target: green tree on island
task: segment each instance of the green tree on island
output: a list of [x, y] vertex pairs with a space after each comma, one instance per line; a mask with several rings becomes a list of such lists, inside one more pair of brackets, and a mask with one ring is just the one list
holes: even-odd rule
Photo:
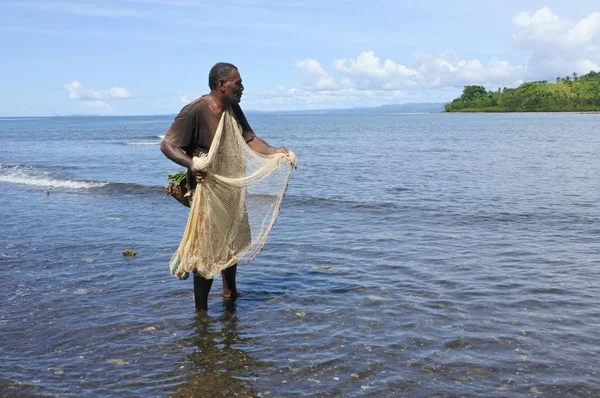
[[482, 86], [477, 85], [465, 86], [462, 95], [445, 105], [445, 111], [450, 112], [561, 112], [584, 111], [600, 111], [600, 72], [591, 71], [587, 74], [580, 76], [576, 73], [562, 77], [557, 77], [555, 83], [550, 83], [546, 81], [540, 81], [523, 83], [517, 89], [500, 88], [496, 91], [488, 91]]

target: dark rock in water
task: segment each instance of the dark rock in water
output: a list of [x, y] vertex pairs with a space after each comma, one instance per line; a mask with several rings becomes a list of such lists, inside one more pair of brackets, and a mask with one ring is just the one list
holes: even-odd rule
[[127, 250], [124, 250], [122, 254], [124, 255], [122, 256], [134, 256], [138, 254], [134, 251], [129, 249], [125, 249]]

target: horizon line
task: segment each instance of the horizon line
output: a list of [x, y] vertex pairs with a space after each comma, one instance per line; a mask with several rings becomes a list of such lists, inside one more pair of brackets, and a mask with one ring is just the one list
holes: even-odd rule
[[[388, 104], [369, 107], [332, 108], [304, 109], [298, 109], [294, 110], [290, 109], [270, 110], [248, 109], [243, 111], [245, 113], [283, 113], [306, 112], [342, 111], [374, 109], [385, 107], [403, 106], [412, 105], [440, 105], [442, 106], [448, 102], [411, 102], [413, 103], [392, 104]], [[83, 113], [79, 114], [65, 114], [43, 115], [16, 115], [0, 116], [0, 119], [31, 118], [47, 118], [70, 117], [137, 117], [160, 116], [174, 116], [178, 114], [178, 112], [173, 113], [140, 114], [87, 114]]]

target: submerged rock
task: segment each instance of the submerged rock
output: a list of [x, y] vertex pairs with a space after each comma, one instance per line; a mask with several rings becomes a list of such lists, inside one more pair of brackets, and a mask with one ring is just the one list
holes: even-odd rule
[[128, 365], [130, 363], [125, 361], [124, 361], [121, 359], [109, 359], [111, 360], [107, 360], [107, 362], [113, 365], [120, 366]]

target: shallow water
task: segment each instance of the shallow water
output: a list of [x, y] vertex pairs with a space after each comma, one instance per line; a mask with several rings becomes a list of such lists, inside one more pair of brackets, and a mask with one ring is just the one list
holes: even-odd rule
[[[2, 228], [0, 236], [0, 395], [93, 396], [415, 396], [515, 396], [574, 397], [599, 395], [600, 312], [599, 189], [600, 115], [563, 114], [495, 115], [303, 115], [249, 114], [248, 118], [258, 134], [270, 143], [295, 149], [300, 160], [266, 249], [250, 264], [240, 265], [238, 281], [242, 294], [235, 306], [221, 303], [219, 281], [212, 287], [209, 317], [194, 316], [191, 281], [179, 281], [168, 274], [168, 262], [182, 235], [188, 211], [163, 193], [166, 175], [179, 169], [160, 154], [158, 145], [171, 117], [0, 119], [0, 217]], [[125, 248], [139, 253], [129, 258], [122, 255]]]

